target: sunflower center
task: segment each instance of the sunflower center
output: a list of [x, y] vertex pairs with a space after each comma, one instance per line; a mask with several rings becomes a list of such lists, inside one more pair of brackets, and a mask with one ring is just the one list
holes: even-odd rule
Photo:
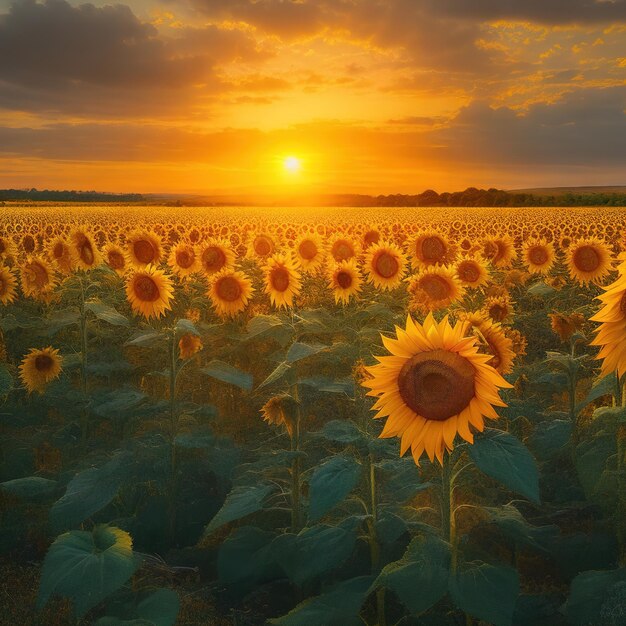
[[332, 252], [333, 257], [338, 261], [347, 260], [354, 256], [354, 250], [350, 243], [344, 240], [340, 240], [333, 245]]
[[271, 277], [271, 282], [272, 286], [276, 291], [283, 292], [287, 290], [289, 286], [289, 272], [283, 267], [277, 267], [272, 270]]
[[489, 309], [489, 315], [491, 319], [497, 322], [503, 321], [507, 316], [508, 312], [507, 308], [499, 304], [493, 304]]
[[314, 259], [318, 252], [316, 244], [311, 240], [306, 240], [301, 242], [299, 246], [299, 253], [302, 258], [306, 260], [310, 260]]
[[366, 232], [363, 239], [366, 246], [367, 247], [378, 242], [380, 239], [380, 234], [376, 230], [371, 230]]
[[134, 289], [135, 293], [139, 299], [145, 302], [154, 302], [159, 299], [160, 295], [159, 289], [156, 283], [150, 276], [140, 275], [135, 278], [134, 285]]
[[505, 254], [506, 254], [507, 248], [505, 244], [503, 242], [497, 241], [496, 243], [495, 241], [496, 252], [492, 258], [493, 261], [496, 262], [504, 258]]
[[23, 246], [26, 252], [31, 253], [34, 251], [35, 247], [35, 243], [34, 238], [30, 235], [26, 235], [23, 239]]
[[35, 359], [34, 364], [37, 371], [41, 372], [45, 372], [51, 369], [53, 363], [53, 359], [49, 355], [45, 354], [39, 354]]
[[580, 247], [574, 252], [573, 261], [577, 269], [586, 272], [593, 272], [600, 266], [600, 258], [596, 248], [586, 245]]
[[65, 247], [63, 243], [61, 242], [57, 242], [54, 247], [53, 250], [53, 254], [54, 258], [59, 259], [63, 258], [65, 254]]
[[81, 234], [77, 238], [76, 247], [78, 251], [80, 259], [88, 266], [93, 264], [94, 260], [94, 254], [93, 249], [91, 243], [87, 237]]
[[203, 252], [202, 259], [203, 266], [209, 271], [218, 271], [226, 264], [226, 257], [223, 251], [218, 247], [209, 247]]
[[375, 271], [384, 278], [390, 278], [395, 276], [399, 270], [399, 263], [395, 256], [387, 252], [381, 252], [376, 258], [374, 264]]
[[450, 293], [450, 288], [448, 282], [442, 277], [435, 275], [426, 275], [421, 279], [420, 284], [421, 289], [433, 300], [442, 300], [448, 297]]
[[440, 259], [445, 255], [446, 247], [443, 241], [438, 236], [429, 236], [422, 241], [421, 248], [423, 258], [428, 261], [436, 261]]
[[241, 294], [241, 287], [239, 283], [235, 278], [228, 276], [221, 278], [217, 286], [216, 290], [220, 298], [228, 302], [233, 302], [238, 300]]
[[535, 265], [541, 265], [545, 264], [548, 260], [548, 253], [544, 246], [534, 246], [529, 249], [528, 256], [531, 262]]
[[108, 252], [108, 262], [110, 267], [117, 270], [123, 269], [125, 264], [124, 261], [124, 256], [118, 251], [113, 250]]
[[191, 267], [194, 261], [194, 257], [193, 252], [187, 249], [183, 249], [176, 252], [176, 261], [178, 266], [184, 269]]
[[495, 242], [489, 241], [484, 244], [483, 249], [483, 254], [486, 259], [494, 259], [498, 253], [499, 247]]
[[260, 256], [265, 256], [269, 255], [272, 251], [273, 247], [270, 241], [265, 237], [257, 237], [254, 242], [254, 249], [256, 253]]
[[141, 263], [148, 264], [152, 263], [154, 261], [156, 256], [156, 252], [152, 244], [148, 241], [144, 239], [139, 239], [133, 243], [133, 249], [134, 255]]
[[474, 395], [474, 386], [475, 370], [470, 362], [456, 353], [439, 349], [417, 354], [407, 361], [402, 368], [398, 377], [399, 392], [406, 405], [419, 415], [428, 420], [443, 421], [459, 413], [468, 406]]
[[33, 262], [28, 267], [31, 280], [34, 285], [38, 288], [42, 288], [48, 284], [49, 280], [49, 276], [47, 270], [39, 263]]
[[339, 271], [336, 276], [336, 280], [339, 286], [343, 289], [348, 289], [352, 284], [352, 277], [350, 273], [345, 271]]
[[480, 273], [478, 268], [474, 262], [468, 261], [464, 261], [459, 264], [457, 271], [461, 280], [470, 283], [476, 282], [480, 277]]

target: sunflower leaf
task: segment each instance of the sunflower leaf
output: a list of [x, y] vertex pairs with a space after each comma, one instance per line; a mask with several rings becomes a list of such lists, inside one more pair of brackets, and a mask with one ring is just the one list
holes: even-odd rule
[[290, 347], [287, 353], [286, 358], [287, 363], [293, 363], [318, 353], [326, 349], [329, 347], [323, 344], [307, 344], [298, 342], [294, 342]]
[[472, 460], [482, 472], [500, 482], [510, 489], [526, 497], [534, 503], [539, 504], [540, 500], [538, 469], [535, 460], [529, 451], [518, 439], [508, 432], [492, 429], [485, 429], [484, 433], [476, 438], [474, 445], [469, 446], [469, 453]]
[[91, 311], [97, 318], [115, 326], [129, 326], [130, 324], [128, 318], [118, 312], [115, 308], [98, 301], [90, 301], [85, 303], [85, 309]]
[[250, 374], [219, 360], [213, 360], [205, 367], [200, 369], [201, 372], [220, 381], [232, 384], [246, 391], [251, 391], [253, 384], [253, 376]]

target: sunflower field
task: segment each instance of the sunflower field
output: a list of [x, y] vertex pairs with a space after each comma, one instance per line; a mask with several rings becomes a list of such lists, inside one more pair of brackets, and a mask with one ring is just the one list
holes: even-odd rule
[[0, 228], [0, 547], [2, 574], [1, 625], [53, 625], [420, 626], [616, 626], [626, 624], [626, 211], [617, 208], [525, 209], [259, 209], [30, 204], [3, 205]]

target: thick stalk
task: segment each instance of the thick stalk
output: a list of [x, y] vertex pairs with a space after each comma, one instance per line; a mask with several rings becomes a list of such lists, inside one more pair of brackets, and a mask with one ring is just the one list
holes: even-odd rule
[[[373, 455], [369, 454], [369, 469], [370, 503], [371, 519], [368, 523], [371, 563], [371, 574], [377, 574], [380, 568], [380, 546], [377, 534], [378, 510], [376, 479], [376, 473]], [[376, 592], [377, 626], [386, 626], [385, 603], [385, 589], [381, 587]]]
[[[292, 475], [291, 499], [292, 503], [292, 511], [291, 518], [292, 532], [297, 533], [301, 530], [300, 492], [300, 474], [301, 470], [300, 463], [300, 455], [295, 455], [292, 461], [291, 475]], [[300, 424], [301, 418], [298, 387], [297, 382], [293, 386], [293, 390], [292, 394], [295, 402], [292, 431], [291, 434], [291, 450], [297, 453], [300, 449]]]
[[170, 484], [169, 491], [170, 533], [172, 540], [174, 540], [176, 523], [176, 490], [177, 482], [176, 478], [177, 470], [176, 442], [177, 428], [176, 395], [177, 361], [177, 353], [176, 330], [172, 329], [171, 340], [169, 354], [170, 358], [169, 375], [169, 397], [170, 419]]
[[80, 345], [81, 361], [80, 370], [82, 399], [83, 405], [81, 416], [81, 449], [85, 449], [88, 437], [88, 430], [89, 426], [88, 422], [87, 401], [87, 354], [88, 342], [87, 319], [85, 305], [85, 292], [82, 279], [79, 275], [79, 280], [81, 292], [79, 329], [80, 337]]
[[442, 528], [443, 538], [450, 544], [451, 554], [451, 571], [453, 575], [456, 571], [457, 561], [456, 530], [453, 489], [454, 490], [453, 466], [452, 453], [448, 454], [444, 453], [442, 472], [442, 483], [441, 506]]

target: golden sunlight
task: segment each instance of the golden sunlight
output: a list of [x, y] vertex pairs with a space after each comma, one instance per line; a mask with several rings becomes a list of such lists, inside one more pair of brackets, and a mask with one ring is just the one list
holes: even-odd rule
[[302, 166], [300, 159], [294, 156], [287, 156], [283, 162], [283, 166], [286, 171], [290, 172], [295, 173], [300, 171]]

